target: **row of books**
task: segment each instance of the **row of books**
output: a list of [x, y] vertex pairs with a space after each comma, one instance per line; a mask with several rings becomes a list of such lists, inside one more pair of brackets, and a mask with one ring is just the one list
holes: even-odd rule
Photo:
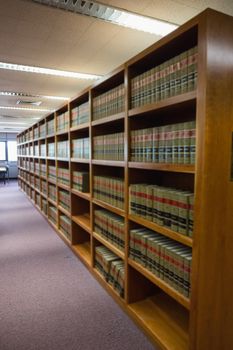
[[123, 209], [124, 209], [124, 182], [122, 178], [111, 177], [101, 176], [94, 176], [93, 183], [93, 188], [94, 198], [98, 199], [118, 208]]
[[56, 167], [52, 165], [48, 165], [48, 178], [51, 180], [56, 181]]
[[34, 154], [33, 151], [33, 146], [30, 146], [29, 153], [31, 155], [39, 156], [39, 145], [35, 145], [34, 148]]
[[46, 144], [44, 143], [45, 144], [41, 144], [40, 147], [40, 156], [42, 157], [46, 157]]
[[36, 177], [35, 178], [35, 188], [39, 190], [40, 190], [40, 178]]
[[57, 208], [49, 204], [48, 209], [48, 217], [51, 222], [56, 225], [57, 225]]
[[62, 214], [60, 216], [60, 229], [63, 234], [71, 241], [71, 222], [70, 217], [69, 219], [66, 215]]
[[40, 166], [40, 175], [46, 177], [46, 164], [45, 163], [41, 163]]
[[45, 195], [47, 195], [47, 182], [43, 180], [41, 182], [41, 192]]
[[166, 98], [184, 93], [189, 91], [193, 91], [196, 87], [197, 77], [197, 65], [198, 59], [197, 46], [196, 46], [170, 59], [135, 77], [131, 81], [131, 108], [135, 108], [147, 104], [157, 102]]
[[53, 142], [48, 142], [47, 146], [48, 144], [48, 157], [55, 157], [55, 143]]
[[70, 209], [71, 202], [70, 201], [70, 196], [69, 192], [66, 191], [62, 189], [59, 189], [59, 205], [65, 209], [69, 211]]
[[131, 131], [131, 161], [142, 162], [170, 163], [177, 164], [195, 164], [196, 140], [196, 130], [195, 121], [187, 122], [174, 124], [150, 128]]
[[106, 117], [122, 112], [125, 108], [125, 89], [124, 84], [120, 84], [120, 85], [96, 97], [94, 97], [93, 102], [93, 120], [97, 120]]
[[67, 130], [69, 127], [69, 113], [68, 111], [66, 112], [61, 114], [57, 116], [56, 123], [57, 121], [56, 127], [58, 132], [61, 131]]
[[35, 192], [32, 188], [31, 191], [31, 198], [35, 203]]
[[34, 170], [35, 174], [40, 175], [40, 164], [37, 162], [35, 162], [34, 165]]
[[39, 127], [35, 127], [34, 130], [34, 139], [40, 138], [39, 137]]
[[57, 142], [57, 157], [66, 158], [70, 157], [69, 156], [69, 141], [67, 140], [63, 141], [61, 141]]
[[44, 123], [40, 125], [39, 128], [39, 137], [45, 137], [46, 135], [46, 124]]
[[89, 172], [73, 171], [72, 180], [72, 187], [77, 190], [81, 192], [83, 192], [87, 193], [90, 191], [89, 184]]
[[75, 158], [85, 159], [89, 159], [90, 157], [89, 136], [88, 138], [84, 138], [76, 139], [72, 140], [72, 157]]
[[104, 209], [94, 210], [94, 231], [99, 234], [103, 237], [121, 250], [124, 250], [125, 242], [125, 230], [124, 219], [121, 217]]
[[48, 197], [55, 202], [57, 201], [57, 193], [56, 186], [55, 186], [52, 184], [48, 183]]
[[33, 186], [34, 184], [34, 175], [30, 175], [30, 182]]
[[36, 192], [35, 193], [35, 204], [40, 207], [40, 194]]
[[130, 199], [129, 197], [130, 213], [142, 217], [148, 221], [152, 221], [161, 226], [165, 226], [176, 232], [192, 237], [193, 233], [193, 223], [194, 201], [194, 194], [188, 191], [177, 190], [177, 189], [145, 184], [131, 184], [129, 190]]
[[97, 246], [95, 249], [95, 266], [98, 271], [99, 271], [106, 281], [107, 282], [114, 288], [119, 296], [124, 297], [124, 262], [123, 260], [119, 258], [107, 248], [103, 246]]
[[48, 121], [47, 124], [47, 135], [52, 135], [56, 132], [55, 131], [54, 119], [52, 119]]
[[110, 160], [124, 160], [124, 132], [120, 132], [122, 133], [117, 133], [105, 135], [97, 136], [93, 138], [93, 158], [95, 159]]
[[71, 126], [73, 127], [85, 123], [89, 122], [89, 102], [86, 102], [76, 107], [71, 110]]
[[47, 203], [46, 198], [45, 200], [42, 196], [41, 199], [41, 207], [42, 211], [46, 216], [47, 214]]
[[57, 170], [57, 177], [58, 183], [65, 184], [63, 185], [69, 186], [70, 184], [70, 173], [68, 168], [63, 168], [59, 167]]
[[183, 295], [189, 298], [190, 292], [190, 282], [192, 258], [192, 249], [181, 244], [169, 238], [144, 228], [130, 230], [129, 254], [130, 258], [143, 266]]

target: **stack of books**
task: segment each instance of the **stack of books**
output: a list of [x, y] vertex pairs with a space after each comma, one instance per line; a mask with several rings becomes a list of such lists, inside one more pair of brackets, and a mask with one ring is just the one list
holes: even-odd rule
[[41, 182], [41, 192], [45, 195], [47, 195], [47, 182], [43, 180]]
[[46, 124], [44, 123], [42, 124], [41, 124], [39, 128], [40, 132], [40, 135], [39, 133], [40, 137], [41, 138], [46, 136]]
[[60, 166], [57, 170], [57, 177], [58, 183], [60, 183], [66, 185], [66, 186], [70, 186], [70, 174], [69, 169], [65, 168], [60, 168]]
[[48, 145], [48, 157], [55, 157], [55, 143], [49, 142]]
[[34, 165], [33, 161], [30, 161], [29, 164], [29, 168], [30, 172], [34, 173]]
[[42, 157], [46, 157], [46, 144], [41, 144], [40, 147], [40, 156]]
[[121, 133], [117, 133], [106, 135], [97, 136], [93, 138], [93, 155], [94, 159], [109, 160], [124, 160], [124, 134], [122, 131]]
[[72, 158], [87, 159], [89, 159], [90, 156], [89, 151], [89, 137], [85, 138], [76, 139], [72, 140]]
[[42, 163], [40, 165], [40, 175], [46, 177], [46, 164]]
[[29, 153], [32, 157], [34, 155], [33, 150], [33, 146], [31, 146], [33, 145], [29, 146]]
[[124, 111], [125, 107], [125, 91], [124, 84], [122, 84], [96, 97], [94, 97], [93, 102], [93, 120], [97, 120], [106, 117], [119, 113]]
[[40, 169], [39, 171], [40, 167], [40, 166], [38, 162], [37, 161], [34, 165], [34, 168], [35, 174], [40, 175]]
[[131, 80], [131, 108], [134, 108], [159, 101], [169, 97], [181, 94], [189, 91], [193, 91], [196, 87], [197, 77], [197, 66], [198, 58], [197, 47], [194, 47], [186, 51], [139, 75], [135, 77]]
[[55, 132], [54, 119], [50, 120], [47, 122], [47, 135], [53, 135]]
[[196, 125], [195, 121], [187, 122], [167, 125], [163, 126], [131, 131], [131, 161], [140, 162], [172, 163], [175, 164], [195, 164], [196, 138]]
[[57, 129], [58, 133], [60, 131], [64, 131], [68, 129], [69, 127], [69, 113], [68, 111], [66, 112], [61, 114], [57, 116]]
[[194, 200], [194, 194], [190, 192], [179, 190], [172, 188], [168, 188], [155, 185], [141, 184], [132, 184], [129, 188], [129, 193], [130, 197], [129, 199], [130, 213], [141, 217], [149, 221], [152, 221], [161, 226], [165, 226], [176, 232], [192, 237], [193, 233], [193, 222]]
[[53, 185], [49, 183], [48, 186], [48, 197], [55, 202], [57, 201], [57, 193], [56, 186]]
[[89, 172], [73, 171], [72, 182], [72, 187], [77, 190], [81, 192], [83, 192], [87, 193], [90, 191], [89, 186]]
[[130, 230], [129, 257], [150, 271], [173, 288], [188, 298], [190, 294], [190, 278], [191, 274], [192, 252], [191, 248], [183, 245], [169, 238], [144, 228], [139, 228]]
[[47, 203], [46, 198], [45, 200], [42, 196], [41, 201], [41, 208], [44, 214], [47, 215]]
[[72, 127], [83, 124], [89, 122], [89, 102], [86, 102], [72, 109], [71, 114], [71, 125]]
[[61, 141], [57, 142], [57, 157], [64, 158], [68, 158], [69, 156], [69, 141], [67, 140], [63, 141]]
[[[34, 129], [34, 139], [37, 139], [39, 136], [39, 129], [40, 128], [36, 127]], [[20, 142], [21, 142], [21, 141], [20, 140]]]
[[[34, 155], [38, 157], [39, 155], [39, 146], [37, 143], [34, 147]], [[33, 155], [33, 149], [30, 149], [30, 154]]]
[[37, 177], [35, 177], [35, 188], [39, 190], [40, 190], [40, 179]]
[[122, 178], [109, 177], [103, 176], [94, 176], [93, 184], [94, 190], [94, 197], [97, 199], [110, 204], [111, 205], [117, 207], [121, 209], [124, 209], [124, 182]]
[[121, 217], [104, 209], [94, 210], [94, 231], [99, 234], [103, 237], [121, 250], [124, 250], [125, 242], [125, 230], [124, 219]]
[[71, 240], [71, 222], [70, 217], [69, 219], [66, 215], [62, 214], [60, 216], [60, 229], [65, 236], [70, 240]]
[[124, 262], [107, 248], [103, 246], [99, 246], [95, 248], [95, 266], [98, 271], [99, 271], [106, 281], [107, 282], [113, 287], [119, 296], [124, 297]]
[[54, 181], [56, 181], [56, 167], [51, 165], [48, 165], [48, 178]]
[[70, 211], [70, 193], [64, 190], [60, 189], [59, 190], [59, 205], [65, 209], [69, 211]]
[[49, 220], [55, 224], [56, 226], [57, 224], [57, 208], [51, 205], [49, 205], [48, 208], [48, 216]]

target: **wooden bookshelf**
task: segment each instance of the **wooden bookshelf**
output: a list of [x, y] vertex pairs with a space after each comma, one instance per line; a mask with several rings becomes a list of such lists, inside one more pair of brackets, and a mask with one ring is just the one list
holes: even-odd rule
[[[40, 192], [40, 210], [57, 209], [56, 225], [43, 213], [50, 224], [117, 302], [162, 350], [228, 350], [232, 348], [233, 340], [232, 326], [233, 322], [233, 284], [232, 263], [233, 241], [231, 235], [233, 225], [232, 138], [233, 113], [232, 102], [232, 73], [233, 17], [208, 9], [136, 56], [92, 86], [55, 112], [18, 135], [19, 169], [19, 185], [39, 211], [39, 207], [31, 198]], [[151, 234], [160, 234], [163, 240], [171, 239], [174, 245], [192, 253], [191, 293], [189, 297], [150, 271], [140, 263], [131, 258], [130, 231], [138, 228], [149, 229]], [[169, 227], [150, 221], [139, 215], [132, 214], [129, 189], [134, 184], [149, 184], [194, 193], [194, 233], [186, 231], [184, 235], [174, 231]], [[195, 162], [184, 160], [169, 162], [166, 157], [161, 161], [147, 155], [140, 161], [133, 155], [132, 138], [133, 132], [153, 128], [157, 129], [176, 124], [183, 124], [196, 121], [196, 145]], [[166, 74], [164, 69], [162, 85], [148, 97], [144, 91], [137, 92], [134, 84], [155, 69], [163, 71], [162, 67], [194, 47], [197, 47], [198, 62], [197, 69], [197, 84], [191, 89], [194, 72], [188, 85], [178, 85], [177, 90], [172, 90], [172, 83], [166, 91]], [[125, 298], [120, 298], [114, 289], [105, 280], [95, 267], [95, 248], [102, 245], [123, 260], [125, 272], [124, 287]], [[107, 211], [112, 218], [116, 216], [123, 220], [125, 245], [124, 251], [94, 231], [96, 209]], [[94, 197], [94, 176], [124, 179], [124, 210]], [[95, 137], [124, 132], [124, 160], [94, 159], [93, 141]], [[72, 158], [72, 141], [89, 137], [89, 159]], [[56, 187], [57, 203], [48, 198], [46, 194], [34, 188], [33, 174], [46, 182], [47, 190], [50, 183]], [[88, 173], [89, 183], [88, 194], [73, 188], [73, 171]], [[71, 221], [71, 241], [60, 231], [60, 217], [64, 213]], [[68, 191], [71, 203], [70, 212], [60, 207], [58, 195], [60, 188]], [[57, 158], [58, 142], [68, 141], [70, 158]], [[58, 168], [68, 169], [70, 187], [58, 183]], [[41, 144], [46, 144], [46, 158], [42, 159], [29, 152]], [[102, 118], [95, 113], [105, 98], [106, 102]], [[38, 164], [46, 166], [46, 176], [38, 175]], [[55, 143], [55, 158], [48, 155], [49, 145]], [[111, 190], [116, 204], [119, 188], [108, 188], [107, 192]], [[66, 130], [61, 130], [61, 116], [66, 113]], [[139, 152], [148, 152], [148, 143], [139, 146]], [[49, 178], [49, 166], [55, 166], [52, 170], [54, 179]], [[179, 146], [179, 153], [184, 152], [184, 143]], [[48, 136], [48, 123], [53, 132]], [[117, 104], [113, 103], [113, 96], [117, 96]], [[178, 152], [174, 146], [173, 153]]]

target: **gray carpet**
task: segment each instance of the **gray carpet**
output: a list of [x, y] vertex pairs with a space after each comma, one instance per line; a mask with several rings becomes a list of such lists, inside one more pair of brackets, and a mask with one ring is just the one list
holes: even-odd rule
[[98, 283], [56, 234], [46, 221], [32, 205], [23, 193], [17, 188], [17, 182], [4, 185], [0, 184], [0, 350], [86, 350], [103, 349], [114, 350], [118, 349], [149, 350], [155, 349], [148, 340]]

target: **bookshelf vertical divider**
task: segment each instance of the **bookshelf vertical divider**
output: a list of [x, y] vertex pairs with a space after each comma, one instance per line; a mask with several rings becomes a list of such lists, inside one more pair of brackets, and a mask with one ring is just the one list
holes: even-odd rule
[[[233, 322], [233, 272], [233, 241], [232, 237], [233, 217], [233, 174], [232, 155], [233, 113], [232, 100], [233, 82], [232, 78], [233, 64], [233, 17], [208, 9], [136, 56], [95, 84], [78, 95], [74, 100], [63, 106], [56, 112], [18, 135], [19, 186], [38, 207], [38, 193], [40, 193], [40, 209], [66, 243], [121, 306], [155, 343], [163, 350], [231, 350], [233, 342], [232, 326]], [[193, 163], [191, 150], [195, 149], [189, 138], [189, 163], [184, 156], [188, 146], [184, 142], [175, 147], [163, 136], [181, 129], [179, 136], [184, 134], [188, 124], [190, 136], [194, 123], [196, 127], [196, 159]], [[176, 221], [182, 211], [175, 214], [164, 205], [174, 205], [172, 196], [189, 196], [188, 209], [188, 226], [183, 233]], [[85, 156], [76, 159], [73, 155], [73, 140], [83, 140], [89, 136], [89, 159]], [[89, 183], [86, 190], [75, 187], [74, 172], [83, 175], [88, 173]], [[58, 182], [58, 170], [62, 163], [65, 170], [69, 169], [69, 187]], [[69, 129], [58, 130], [58, 115], [69, 112]], [[68, 141], [69, 158], [61, 159], [58, 152], [58, 141]], [[60, 207], [60, 190], [69, 192], [70, 210]], [[61, 215], [70, 219], [70, 238], [61, 232]], [[152, 206], [148, 208], [151, 198], [160, 197], [156, 191], [163, 191], [162, 202], [164, 207]], [[40, 130], [46, 129], [54, 116], [54, 133], [41, 137]], [[111, 263], [104, 268], [99, 265], [99, 254], [110, 257]], [[134, 202], [133, 185], [146, 201]], [[56, 181], [50, 180], [49, 165], [55, 165]], [[50, 198], [49, 185], [54, 185], [56, 189], [56, 202]], [[49, 157], [49, 144], [55, 142], [55, 157]], [[57, 212], [56, 225], [51, 220], [50, 205]], [[192, 261], [191, 293], [188, 288], [190, 275], [188, 262]], [[194, 195], [194, 231], [192, 235], [192, 197]], [[116, 159], [112, 154], [111, 143], [118, 144]], [[198, 55], [197, 85], [195, 88], [195, 59]], [[46, 209], [42, 181], [46, 181], [47, 190]], [[46, 165], [46, 179], [41, 174], [42, 165]], [[47, 149], [45, 157], [40, 156], [43, 144]], [[157, 261], [155, 252], [157, 248], [161, 254]], [[123, 133], [123, 156], [120, 142]], [[155, 135], [159, 135], [161, 141], [158, 145]], [[183, 63], [187, 64], [187, 68], [180, 69]], [[101, 218], [102, 231], [98, 233]], [[38, 188], [38, 177], [40, 181], [40, 192]], [[98, 148], [101, 143], [101, 157]], [[172, 147], [173, 155], [168, 154]], [[164, 213], [169, 216], [160, 218]], [[78, 116], [76, 121], [74, 111]], [[34, 175], [31, 169], [33, 163]]]

